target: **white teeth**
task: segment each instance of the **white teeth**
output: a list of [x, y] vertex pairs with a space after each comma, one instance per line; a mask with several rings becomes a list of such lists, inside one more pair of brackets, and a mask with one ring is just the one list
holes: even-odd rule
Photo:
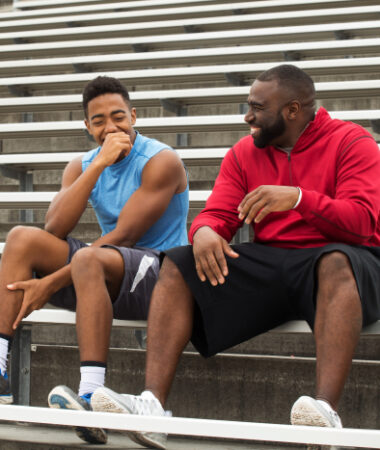
[[255, 127], [251, 127], [251, 135], [253, 135], [253, 136], [257, 134], [259, 130], [259, 128]]

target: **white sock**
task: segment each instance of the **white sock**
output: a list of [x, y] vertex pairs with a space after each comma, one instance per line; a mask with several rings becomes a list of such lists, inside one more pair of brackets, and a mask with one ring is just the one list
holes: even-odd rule
[[95, 366], [81, 366], [80, 368], [81, 378], [79, 388], [79, 396], [86, 395], [84, 394], [92, 393], [99, 387], [104, 386], [106, 369], [105, 367]]
[[4, 374], [7, 370], [8, 353], [9, 347], [9, 340], [8, 340], [4, 338], [0, 338], [0, 366], [1, 374]]

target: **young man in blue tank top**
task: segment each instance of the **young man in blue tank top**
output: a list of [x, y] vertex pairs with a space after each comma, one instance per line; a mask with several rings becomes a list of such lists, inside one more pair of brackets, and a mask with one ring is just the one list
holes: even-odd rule
[[[17, 226], [9, 233], [4, 250], [0, 274], [0, 403], [13, 403], [6, 374], [9, 343], [22, 318], [49, 301], [55, 305], [76, 311], [78, 341], [80, 350], [81, 378], [78, 395], [65, 386], [57, 386], [49, 395], [50, 407], [83, 410], [91, 410], [90, 399], [93, 391], [104, 383], [112, 319], [146, 319], [152, 290], [158, 276], [160, 251], [187, 243], [186, 223], [188, 210], [188, 184], [186, 171], [176, 152], [162, 142], [142, 136], [135, 130], [136, 110], [131, 106], [128, 92], [117, 79], [106, 77], [98, 77], [87, 85], [82, 96], [86, 127], [97, 143], [97, 148], [71, 161], [64, 170], [61, 189], [52, 202], [47, 212], [44, 230], [32, 227]], [[103, 234], [90, 246], [69, 236], [85, 210], [89, 200], [92, 204]], [[92, 443], [106, 443], [107, 436], [104, 430], [80, 428], [76, 430], [82, 439]]]

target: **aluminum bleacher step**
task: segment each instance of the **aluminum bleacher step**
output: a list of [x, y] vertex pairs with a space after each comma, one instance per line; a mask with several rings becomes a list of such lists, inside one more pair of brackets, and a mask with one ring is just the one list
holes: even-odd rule
[[[194, 116], [166, 117], [137, 118], [136, 122], [136, 128], [147, 134], [152, 133], [182, 133], [194, 131], [247, 131], [248, 126], [244, 121], [244, 115], [235, 114], [233, 115], [216, 115]], [[83, 121], [77, 120], [75, 121], [41, 122], [9, 123], [0, 124], [0, 139], [45, 137], [54, 136], [69, 136], [83, 135], [85, 127]], [[354, 110], [352, 111], [331, 111], [330, 114], [332, 118], [351, 121], [369, 126], [371, 121], [380, 119], [380, 110]]]
[[[0, 45], [0, 56], [8, 57], [33, 56], [33, 51], [39, 56], [55, 55], [61, 51], [68, 52], [77, 46], [76, 53], [83, 48], [91, 49], [83, 52], [105, 51], [113, 46], [117, 49], [120, 44], [122, 50], [129, 47], [130, 52], [74, 56], [76, 55], [46, 58], [16, 59], [5, 59], [0, 66], [0, 76], [20, 75], [26, 73], [30, 75], [48, 73], [86, 71], [86, 66], [92, 71], [114, 67], [143, 68], [154, 63], [158, 66], [164, 67], [182, 64], [198, 64], [206, 62], [212, 64], [223, 63], [227, 56], [230, 62], [245, 62], [249, 56], [256, 60], [258, 57], [292, 59], [296, 60], [313, 56], [338, 56], [345, 52], [362, 55], [368, 53], [378, 54], [378, 38], [362, 40], [334, 41], [333, 33], [339, 30], [339, 23], [329, 29], [319, 26], [297, 26], [300, 40], [310, 40], [310, 35], [321, 39], [318, 33], [329, 34], [330, 42], [287, 44], [281, 44], [279, 49], [269, 46], [244, 45], [257, 39], [257, 31], [252, 29], [217, 32], [194, 33], [128, 38], [113, 38], [100, 40], [74, 41], [51, 43], [23, 44], [14, 46]], [[363, 22], [345, 23], [343, 28], [354, 29], [356, 24], [358, 30], [377, 35], [380, 24], [380, 20]], [[133, 48], [141, 46], [146, 50], [159, 45], [161, 50], [152, 51], [134, 52]], [[280, 39], [279, 35], [287, 35], [286, 30], [279, 28], [276, 40]], [[162, 50], [162, 47], [167, 48], [174, 47], [174, 50]], [[194, 47], [205, 45], [206, 48], [195, 49]], [[210, 45], [225, 45], [222, 47], [210, 47]], [[275, 35], [267, 34], [272, 41]], [[236, 43], [241, 45], [224, 46]]]
[[[178, 7], [178, 1], [168, 0], [143, 0], [139, 1], [131, 1], [104, 3], [97, 3], [89, 5], [69, 6], [61, 6], [54, 8], [40, 8], [22, 11], [16, 11], [6, 12], [0, 17], [0, 21], [4, 21], [19, 18], [32, 18], [39, 22], [41, 18], [51, 16], [59, 16], [67, 14], [74, 15], [83, 15], [91, 11], [118, 11], [129, 10], [131, 22], [140, 17], [153, 17], [161, 15], [168, 15], [180, 17], [197, 15], [202, 16], [218, 15], [227, 13], [244, 11], [244, 13], [253, 12], [257, 13], [261, 10], [267, 8], [273, 9], [274, 6], [280, 13], [283, 7], [291, 5], [292, 9], [300, 5], [305, 9], [315, 8], [315, 5], [323, 5], [327, 3], [340, 4], [340, 0], [320, 0], [316, 1], [295, 0], [291, 2], [288, 0], [273, 1], [275, 0], [237, 2], [225, 1], [214, 3], [207, 0], [185, 0], [179, 4], [189, 4], [193, 6]], [[165, 6], [173, 6], [170, 8], [165, 8]], [[347, 1], [351, 4], [352, 0], [347, 0]]]
[[[37, 89], [48, 91], [54, 89], [64, 89], [83, 88], [84, 84], [99, 75], [105, 75], [117, 78], [128, 85], [136, 83], [140, 85], [169, 82], [174, 83], [180, 82], [223, 81], [227, 83], [251, 84], [255, 76], [259, 73], [270, 68], [283, 63], [283, 61], [243, 64], [230, 64], [167, 68], [156, 68], [136, 70], [105, 70], [97, 72], [71, 73], [65, 74], [4, 77], [0, 79], [0, 92], [9, 89], [17, 95], [26, 92], [30, 93]], [[316, 75], [361, 74], [365, 76], [371, 73], [378, 73], [380, 69], [380, 57], [368, 57], [323, 59], [296, 61], [291, 63], [308, 72], [312, 76]]]
[[[176, 89], [166, 90], [134, 91], [129, 92], [133, 106], [139, 107], [150, 106], [163, 106], [164, 100], [184, 105], [240, 103], [246, 103], [249, 86], [228, 86], [220, 88]], [[7, 114], [11, 112], [43, 112], [57, 110], [82, 111], [82, 94], [77, 94], [60, 95], [0, 98], [0, 113]], [[380, 94], [380, 80], [354, 80], [352, 81], [326, 82], [315, 83], [316, 95], [317, 99], [334, 98], [371, 97]]]
[[[129, 50], [131, 63], [135, 60], [134, 65], [139, 64], [146, 59], [154, 59], [168, 66], [171, 59], [184, 59], [189, 58], [197, 62], [196, 56], [200, 57], [204, 54], [208, 57], [217, 56], [219, 50], [212, 47], [216, 45], [240, 45], [232, 49], [226, 46], [221, 50], [233, 55], [236, 60], [239, 54], [245, 54], [249, 53], [252, 60], [281, 58], [283, 56], [290, 60], [293, 54], [294, 59], [303, 59], [313, 56], [344, 56], [348, 53], [353, 56], [373, 53], [376, 56], [379, 52], [379, 38], [373, 38], [350, 40], [339, 40], [258, 45], [250, 45], [257, 37], [257, 30], [238, 30], [197, 33], [174, 34], [155, 36], [109, 38], [51, 42], [24, 44], [0, 45], [0, 59], [10, 59], [15, 62], [7, 67], [17, 67], [15, 58], [25, 57], [29, 58], [64, 55], [87, 54], [103, 52], [113, 52]], [[141, 54], [134, 55], [135, 46], [143, 46], [145, 50], [149, 48], [150, 52], [145, 51]], [[70, 64], [83, 64], [79, 58], [78, 62], [70, 62]], [[26, 64], [33, 67], [33, 63], [29, 60]], [[193, 49], [197, 46], [208, 47], [206, 48]], [[311, 28], [307, 32], [314, 32]], [[185, 50], [188, 46], [191, 49]]]
[[[0, 22], [0, 43], [7, 44], [40, 41], [50, 39], [55, 41], [76, 39], [81, 36], [85, 38], [98, 38], [100, 34], [105, 38], [118, 36], [122, 37], [152, 34], [159, 34], [178, 33], [195, 31], [199, 32], [251, 28], [252, 22], [256, 22], [257, 39], [267, 39], [269, 34], [278, 35], [278, 27], [260, 27], [262, 21], [257, 21], [257, 14], [240, 14], [205, 17], [195, 17], [183, 19], [157, 20], [153, 21], [130, 23], [127, 19], [129, 13], [122, 12], [114, 13], [92, 14], [88, 17], [88, 22], [93, 22], [97, 25], [89, 25], [83, 22], [83, 16], [77, 26], [68, 26], [75, 17], [62, 23], [56, 23], [65, 27], [51, 28], [54, 24], [49, 22], [44, 29], [43, 24], [37, 29], [29, 29], [25, 26], [19, 26], [13, 21]], [[293, 31], [288, 32], [288, 39], [293, 39]], [[331, 24], [324, 23], [327, 32]], [[269, 2], [260, 1], [260, 5], [265, 5]], [[345, 37], [354, 37], [349, 32]], [[107, 25], [107, 18], [113, 22]], [[270, 33], [266, 32], [266, 28], [270, 28]], [[113, 23], [119, 19], [120, 23]], [[35, 21], [30, 22], [35, 26]], [[347, 20], [353, 20], [352, 16]], [[12, 31], [13, 27], [18, 30]], [[290, 28], [285, 26], [286, 30]], [[338, 34], [335, 38], [339, 38]]]

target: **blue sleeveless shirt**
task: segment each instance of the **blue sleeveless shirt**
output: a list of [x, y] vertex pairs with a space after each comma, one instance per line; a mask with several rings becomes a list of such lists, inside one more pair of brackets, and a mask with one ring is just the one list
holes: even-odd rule
[[[95, 211], [103, 235], [108, 233], [115, 229], [120, 212], [130, 197], [141, 186], [142, 173], [146, 163], [155, 155], [164, 149], [175, 151], [167, 145], [156, 140], [148, 138], [136, 132], [136, 138], [130, 153], [122, 160], [105, 168], [99, 177], [91, 193], [89, 200]], [[177, 246], [188, 244], [186, 225], [189, 202], [189, 192], [188, 184], [184, 192], [175, 194], [164, 213], [140, 239], [136, 244], [136, 246], [154, 249], [161, 251]], [[86, 153], [82, 159], [82, 172], [86, 169], [97, 155], [102, 147], [99, 147]]]

